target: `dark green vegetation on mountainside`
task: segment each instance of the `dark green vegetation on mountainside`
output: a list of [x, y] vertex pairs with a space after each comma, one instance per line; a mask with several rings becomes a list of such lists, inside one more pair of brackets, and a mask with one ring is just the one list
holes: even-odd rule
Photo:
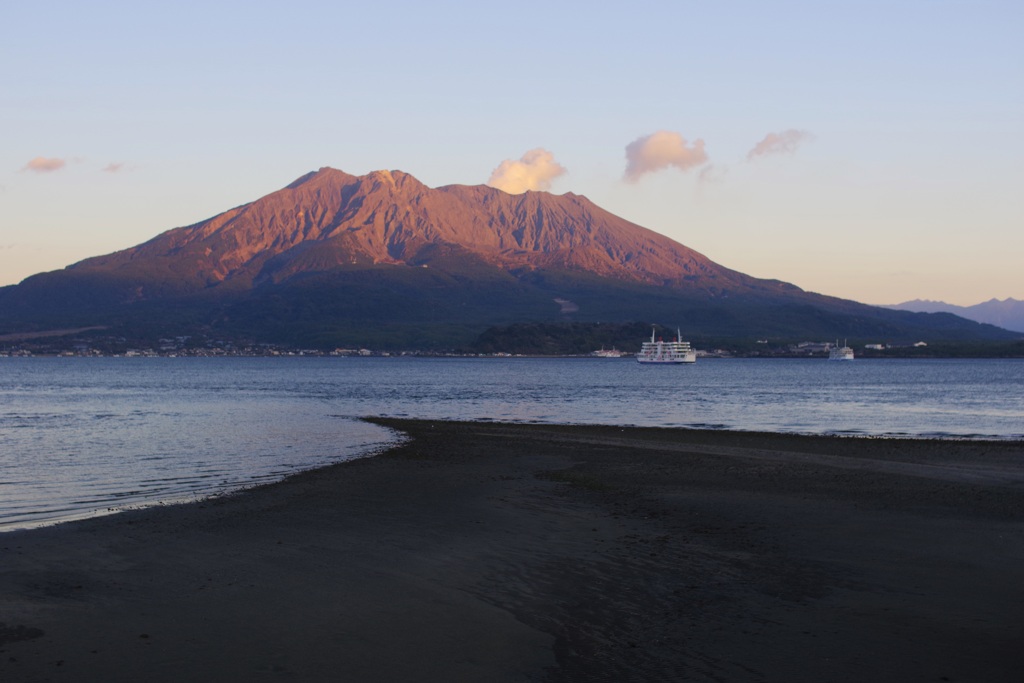
[[[753, 278], [717, 264], [682, 245], [604, 211], [582, 196], [531, 192], [514, 196], [489, 187], [452, 186], [430, 189], [405, 173], [380, 171], [359, 177], [323, 168], [270, 195], [191, 226], [170, 230], [137, 247], [95, 258], [0, 289], [0, 334], [63, 328], [104, 327], [99, 333], [143, 341], [186, 334], [319, 348], [354, 347], [431, 350], [487, 346], [484, 331], [524, 323], [624, 324], [644, 320], [683, 330], [686, 339], [750, 340], [770, 337], [827, 340], [848, 337], [884, 342], [1006, 340], [1020, 336], [951, 315], [896, 311], [810, 293], [784, 282]], [[584, 343], [600, 340], [600, 326], [593, 326]], [[505, 348], [510, 352], [534, 352], [527, 348]]]

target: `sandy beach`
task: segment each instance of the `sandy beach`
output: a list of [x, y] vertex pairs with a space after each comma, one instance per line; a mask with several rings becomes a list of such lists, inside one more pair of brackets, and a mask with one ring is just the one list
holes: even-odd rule
[[1024, 681], [1024, 443], [835, 438], [691, 430], [377, 420], [412, 437], [384, 454], [297, 475], [283, 482], [204, 502], [138, 510], [46, 528], [0, 534], [0, 681], [30, 681], [1009, 681]]

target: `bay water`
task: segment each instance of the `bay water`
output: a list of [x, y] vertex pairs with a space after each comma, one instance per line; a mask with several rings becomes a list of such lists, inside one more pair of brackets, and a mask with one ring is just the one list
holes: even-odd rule
[[0, 358], [0, 531], [33, 526], [145, 505], [200, 498], [283, 478], [290, 473], [376, 453], [401, 439], [400, 435], [358, 419], [365, 416], [550, 423], [631, 425], [887, 437], [1024, 440], [1024, 360], [865, 360], [703, 359], [691, 366], [644, 366], [625, 358], [418, 358], [280, 357], [276, 358]]

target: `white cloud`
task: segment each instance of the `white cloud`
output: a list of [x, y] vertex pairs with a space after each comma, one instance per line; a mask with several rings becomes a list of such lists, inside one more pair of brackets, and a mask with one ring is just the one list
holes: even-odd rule
[[803, 142], [813, 139], [812, 135], [808, 132], [794, 129], [790, 129], [779, 133], [769, 133], [747, 154], [748, 162], [762, 156], [786, 153], [793, 154]]
[[47, 173], [56, 171], [65, 167], [67, 162], [63, 159], [55, 158], [36, 157], [27, 163], [21, 170], [24, 171], [30, 171], [40, 173]]
[[487, 183], [490, 186], [512, 194], [517, 194], [532, 190], [548, 191], [554, 179], [566, 173], [566, 169], [556, 162], [552, 153], [541, 148], [536, 148], [525, 153], [519, 161], [505, 160], [495, 169]]
[[627, 165], [625, 175], [626, 181], [635, 182], [643, 175], [673, 166], [684, 172], [708, 162], [703, 140], [698, 139], [688, 146], [687, 140], [679, 133], [668, 131], [659, 131], [650, 135], [639, 138], [626, 146]]

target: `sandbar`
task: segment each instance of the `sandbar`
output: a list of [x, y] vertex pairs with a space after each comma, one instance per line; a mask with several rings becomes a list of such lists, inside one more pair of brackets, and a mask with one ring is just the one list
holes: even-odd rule
[[0, 534], [0, 681], [38, 681], [1020, 681], [1024, 665], [1024, 443], [823, 437], [722, 431], [372, 419], [411, 438], [386, 453], [291, 476], [284, 481], [205, 501], [135, 510], [51, 527]]

